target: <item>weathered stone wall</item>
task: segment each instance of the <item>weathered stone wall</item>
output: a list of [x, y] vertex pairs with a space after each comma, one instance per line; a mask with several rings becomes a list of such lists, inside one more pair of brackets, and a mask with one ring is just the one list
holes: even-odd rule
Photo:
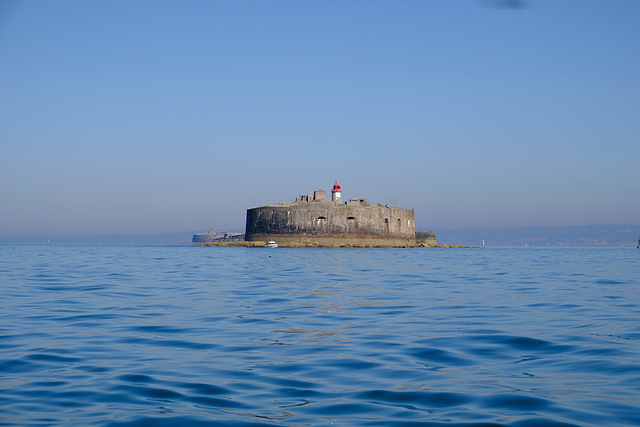
[[202, 233], [194, 234], [192, 240], [192, 242], [196, 243], [213, 242], [218, 236], [217, 237], [217, 232], [214, 230], [209, 230], [205, 233]]
[[415, 233], [416, 239], [416, 244], [421, 245], [433, 246], [437, 246], [437, 244], [435, 232], [431, 231], [429, 232], [417, 232]]
[[340, 205], [327, 200], [319, 200], [308, 203], [301, 202], [252, 208], [247, 210], [247, 217], [245, 239], [249, 241], [263, 241], [274, 240], [278, 242], [312, 242], [320, 244], [342, 244], [384, 246], [402, 246], [415, 244], [415, 228], [414, 211], [410, 209], [361, 204]]
[[219, 234], [214, 230], [210, 230], [205, 233], [194, 234], [192, 240], [193, 243], [204, 243], [223, 242], [227, 242], [244, 241], [244, 235], [240, 233], [235, 233], [223, 232]]

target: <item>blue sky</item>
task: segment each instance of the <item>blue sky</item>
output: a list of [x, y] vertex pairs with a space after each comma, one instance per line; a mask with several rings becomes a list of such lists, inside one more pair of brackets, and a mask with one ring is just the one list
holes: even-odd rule
[[329, 190], [338, 179], [345, 198], [358, 197], [415, 209], [417, 227], [426, 229], [640, 223], [640, 3], [636, 0], [527, 0], [522, 8], [495, 7], [503, 2], [490, 0], [316, 1], [21, 1], [0, 2], [0, 237], [178, 232], [203, 229], [244, 229], [246, 208], [293, 199], [319, 188]]

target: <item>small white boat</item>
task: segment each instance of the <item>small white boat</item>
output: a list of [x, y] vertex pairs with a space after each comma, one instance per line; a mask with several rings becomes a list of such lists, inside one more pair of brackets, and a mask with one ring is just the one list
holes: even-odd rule
[[274, 241], [268, 241], [266, 245], [266, 247], [271, 248], [277, 248], [278, 246], [278, 244]]

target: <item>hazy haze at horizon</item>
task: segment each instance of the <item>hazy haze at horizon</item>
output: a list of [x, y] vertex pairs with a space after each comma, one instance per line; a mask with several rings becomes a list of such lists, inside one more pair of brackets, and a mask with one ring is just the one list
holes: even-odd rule
[[0, 2], [0, 100], [0, 238], [20, 236], [168, 233], [211, 228], [243, 229], [247, 207], [296, 199], [319, 188], [329, 191], [335, 179], [343, 186], [343, 198], [358, 197], [415, 209], [418, 228], [512, 227], [599, 224], [635, 224], [639, 223], [640, 97], [640, 1], [529, 0], [519, 9], [486, 7], [500, 2], [468, 0], [315, 2], [189, 1], [40, 2], [28, 0]]

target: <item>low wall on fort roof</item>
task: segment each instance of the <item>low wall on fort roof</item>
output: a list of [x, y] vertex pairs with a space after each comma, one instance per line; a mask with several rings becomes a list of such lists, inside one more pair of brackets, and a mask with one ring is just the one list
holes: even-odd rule
[[367, 205], [364, 199], [342, 204], [317, 199], [313, 201], [302, 201], [286, 204], [264, 206], [248, 209], [247, 215], [245, 239], [249, 241], [265, 241], [274, 240], [278, 242], [312, 242], [320, 244], [344, 244], [378, 246], [406, 246], [415, 244], [415, 223], [413, 210], [379, 205]]

